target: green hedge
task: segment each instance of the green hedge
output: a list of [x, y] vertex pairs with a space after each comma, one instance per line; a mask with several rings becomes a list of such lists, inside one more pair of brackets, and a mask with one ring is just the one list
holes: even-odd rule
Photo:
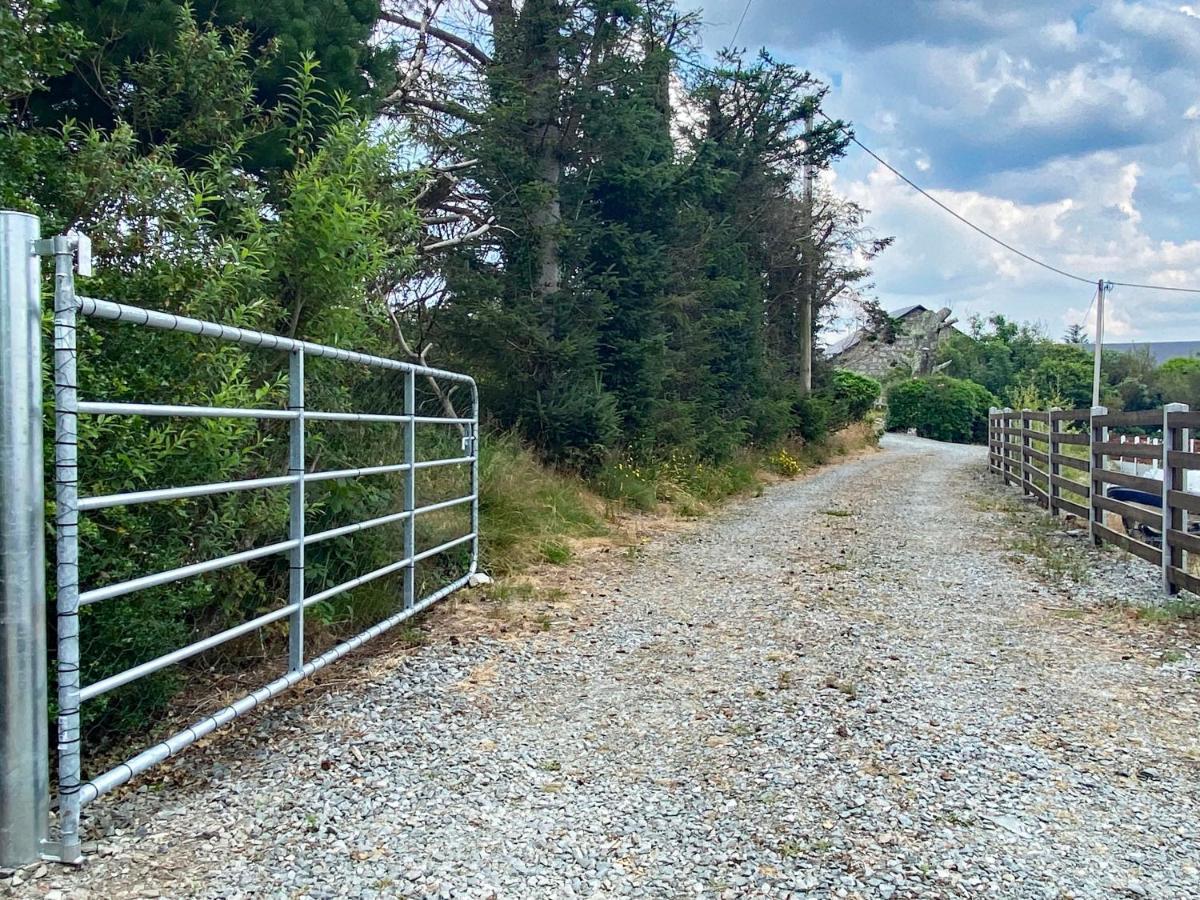
[[919, 436], [945, 441], [958, 442], [986, 442], [988, 409], [997, 404], [996, 398], [984, 387], [972, 381], [944, 376], [933, 377], [898, 382], [889, 389], [887, 397], [888, 409], [887, 428], [893, 430], [914, 428]]

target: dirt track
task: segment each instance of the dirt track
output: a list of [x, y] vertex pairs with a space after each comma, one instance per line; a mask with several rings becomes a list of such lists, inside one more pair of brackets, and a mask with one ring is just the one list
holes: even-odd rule
[[[376, 679], [272, 712], [178, 762], [188, 787], [148, 788], [100, 801], [92, 817], [109, 831], [80, 872], [55, 869], [17, 889], [22, 897], [54, 890], [89, 897], [164, 896], [719, 897], [1200, 897], [1200, 655], [1193, 644], [1164, 653], [1162, 633], [1088, 608], [1087, 593], [1047, 586], [1005, 546], [997, 504], [1013, 494], [989, 483], [982, 450], [890, 437], [885, 450], [736, 504], [691, 533], [658, 541], [623, 573], [586, 574], [579, 583], [585, 627], [514, 640], [434, 641], [397, 665], [375, 665]], [[1086, 551], [1113, 595], [1145, 590], [1119, 561]]]

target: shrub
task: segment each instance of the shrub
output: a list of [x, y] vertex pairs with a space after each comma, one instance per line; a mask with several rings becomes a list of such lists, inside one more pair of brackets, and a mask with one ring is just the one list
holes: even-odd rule
[[888, 391], [888, 413], [887, 426], [890, 430], [914, 428], [921, 436], [943, 441], [966, 442], [986, 440], [988, 410], [997, 402], [987, 389], [971, 381], [943, 376], [935, 376], [930, 378], [909, 380], [897, 383]]
[[1087, 351], [1077, 345], [1051, 345], [1043, 349], [1041, 358], [1037, 365], [1025, 375], [1025, 383], [1035, 386], [1042, 395], [1060, 397], [1070, 406], [1076, 408], [1086, 408], [1090, 406], [1092, 393], [1093, 362]]
[[854, 422], [861, 420], [874, 406], [881, 395], [882, 388], [879, 382], [867, 376], [839, 368], [833, 373], [830, 391], [831, 399], [831, 416], [829, 426], [832, 430], [838, 430]]
[[804, 470], [802, 463], [785, 448], [780, 448], [768, 458], [768, 464], [775, 472], [786, 477], [794, 477]]
[[797, 397], [792, 403], [792, 413], [795, 433], [807, 442], [819, 441], [828, 434], [830, 417], [830, 401], [827, 396], [816, 394]]
[[923, 418], [925, 406], [929, 392], [929, 385], [927, 381], [919, 379], [910, 379], [893, 384], [889, 389], [887, 395], [887, 429], [892, 430], [911, 428], [919, 429]]

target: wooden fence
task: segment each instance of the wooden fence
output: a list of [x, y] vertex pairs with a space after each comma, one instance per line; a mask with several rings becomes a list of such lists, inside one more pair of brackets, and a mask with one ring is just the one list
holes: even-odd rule
[[[992, 410], [989, 419], [989, 468], [1008, 484], [1020, 487], [1053, 515], [1068, 514], [1087, 521], [1090, 535], [1097, 545], [1107, 541], [1161, 568], [1163, 589], [1169, 595], [1185, 589], [1200, 595], [1200, 580], [1192, 564], [1200, 559], [1200, 492], [1189, 490], [1189, 478], [1200, 478], [1200, 454], [1190, 436], [1200, 430], [1200, 414], [1179, 403], [1161, 409], [1114, 413], [1101, 406], [1088, 410]], [[1137, 475], [1110, 465], [1117, 460], [1145, 460], [1147, 471]], [[1109, 495], [1114, 487], [1142, 492], [1148, 502], [1130, 502]], [[1119, 517], [1125, 528], [1113, 528], [1113, 517]]]

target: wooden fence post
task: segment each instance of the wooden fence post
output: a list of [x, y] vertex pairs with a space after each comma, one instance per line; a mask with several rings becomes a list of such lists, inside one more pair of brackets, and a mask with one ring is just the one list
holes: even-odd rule
[[1032, 446], [1029, 434], [1031, 424], [1030, 411], [1024, 409], [1019, 412], [1020, 430], [1020, 469], [1022, 490], [1025, 497], [1032, 494], [1031, 484], [1032, 480], [1029, 468], [1032, 464], [1029, 452]]
[[1003, 443], [1003, 450], [1004, 484], [1009, 485], [1013, 483], [1013, 449], [1010, 440], [1012, 434], [1007, 433], [1013, 428], [1013, 407], [1004, 407], [1000, 421], [1001, 427], [1001, 439]]
[[996, 418], [997, 408], [990, 407], [988, 413], [988, 424], [987, 428], [988, 446], [988, 465], [989, 473], [994, 473], [996, 469], [995, 462], [995, 438]]
[[1007, 438], [1003, 431], [1007, 426], [1007, 418], [1003, 409], [1001, 411], [997, 421], [997, 436], [1000, 474], [1002, 479], [1002, 484], [1008, 485], [1007, 449], [1005, 442]]
[[1047, 442], [1049, 463], [1047, 468], [1048, 474], [1048, 509], [1051, 516], [1056, 517], [1059, 509], [1058, 502], [1061, 490], [1056, 483], [1056, 478], [1061, 476], [1061, 466], [1054, 460], [1061, 452], [1061, 445], [1057, 438], [1061, 430], [1062, 420], [1056, 419], [1054, 413], [1060, 410], [1056, 407], [1046, 412], [1048, 431]]
[[1090, 509], [1089, 522], [1089, 533], [1095, 546], [1101, 545], [1101, 538], [1095, 526], [1104, 524], [1104, 511], [1096, 504], [1096, 497], [1104, 495], [1104, 483], [1096, 479], [1096, 472], [1105, 468], [1105, 456], [1096, 452], [1095, 445], [1105, 443], [1108, 437], [1108, 426], [1096, 425], [1095, 418], [1108, 415], [1108, 409], [1103, 406], [1093, 406], [1091, 410], [1091, 416], [1089, 424], [1090, 441], [1089, 446], [1089, 467], [1088, 471], [1090, 487], [1089, 505]]
[[1175, 490], [1186, 490], [1186, 476], [1184, 468], [1170, 465], [1170, 455], [1172, 451], [1185, 451], [1189, 444], [1187, 429], [1170, 424], [1171, 413], [1187, 412], [1191, 408], [1186, 404], [1172, 403], [1164, 405], [1162, 460], [1163, 485], [1162, 498], [1162, 584], [1164, 593], [1169, 597], [1179, 592], [1179, 586], [1175, 584], [1171, 574], [1172, 567], [1184, 570], [1184, 551], [1182, 547], [1172, 545], [1170, 535], [1171, 531], [1186, 533], [1185, 511], [1171, 505], [1171, 493]]

